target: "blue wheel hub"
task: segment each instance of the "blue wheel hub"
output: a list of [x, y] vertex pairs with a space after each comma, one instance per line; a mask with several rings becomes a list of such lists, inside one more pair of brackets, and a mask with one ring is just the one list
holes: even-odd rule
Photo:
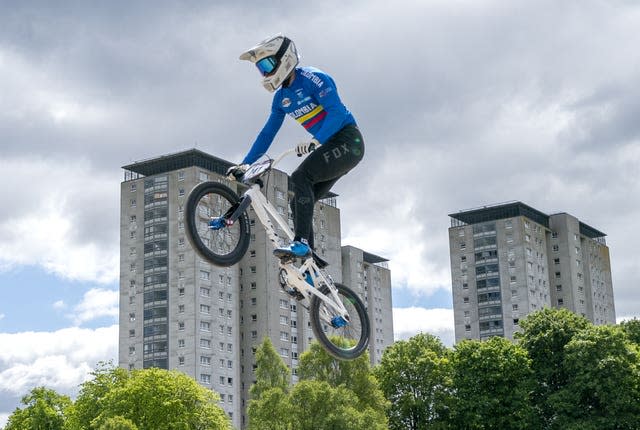
[[210, 220], [208, 224], [210, 229], [214, 230], [218, 230], [223, 228], [226, 226], [226, 222], [224, 218], [225, 217], [218, 217]]
[[341, 316], [334, 316], [331, 321], [331, 325], [335, 328], [341, 328], [347, 325], [348, 324], [346, 320]]

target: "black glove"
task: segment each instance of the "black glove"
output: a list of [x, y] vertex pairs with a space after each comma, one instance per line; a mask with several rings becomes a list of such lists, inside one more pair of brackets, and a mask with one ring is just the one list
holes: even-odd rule
[[227, 171], [227, 175], [228, 179], [233, 181], [236, 180], [240, 180], [244, 174], [247, 170], [249, 166], [248, 164], [242, 164], [240, 165], [235, 165], [230, 167]]

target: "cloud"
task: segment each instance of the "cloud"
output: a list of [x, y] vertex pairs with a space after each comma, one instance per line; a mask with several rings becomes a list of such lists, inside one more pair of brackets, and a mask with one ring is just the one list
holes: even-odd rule
[[[25, 157], [0, 160], [3, 166], [3, 198], [13, 203], [10, 207], [6, 205], [0, 210], [0, 270], [22, 265], [38, 265], [50, 272], [67, 279], [108, 283], [118, 279], [118, 238], [117, 221], [118, 189], [112, 178], [98, 172], [93, 173], [87, 160], [71, 160], [63, 163], [36, 157], [30, 159]], [[28, 187], [24, 186], [24, 178], [31, 178]]]
[[81, 302], [73, 308], [73, 313], [68, 315], [73, 321], [75, 325], [81, 325], [82, 323], [103, 317], [112, 317], [117, 321], [119, 313], [119, 292], [114, 290], [109, 290], [97, 288], [93, 288], [85, 293]]
[[117, 364], [118, 326], [113, 326], [94, 329], [68, 328], [52, 332], [0, 333], [0, 345], [10, 345], [10, 348], [0, 348], [0, 412], [0, 426], [4, 424], [9, 416], [18, 405], [19, 399], [36, 386], [45, 386], [59, 393], [74, 397], [77, 393], [79, 385], [90, 378], [90, 374], [98, 362], [112, 360]]
[[453, 309], [427, 309], [419, 307], [411, 307], [407, 308], [394, 308], [393, 312], [394, 334], [395, 340], [402, 340], [407, 339], [419, 333], [429, 333], [438, 337], [445, 345], [450, 347], [454, 344], [455, 340], [453, 313]]

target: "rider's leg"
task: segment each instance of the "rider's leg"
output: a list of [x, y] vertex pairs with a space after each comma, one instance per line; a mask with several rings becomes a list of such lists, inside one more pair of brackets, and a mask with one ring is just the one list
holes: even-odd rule
[[294, 191], [294, 197], [291, 204], [294, 217], [295, 235], [294, 241], [288, 248], [278, 248], [273, 252], [278, 256], [291, 256], [300, 257], [308, 255], [311, 251], [308, 245], [308, 240], [312, 233], [312, 224], [314, 203], [328, 192], [327, 185], [329, 189], [337, 180], [348, 172], [359, 163], [364, 154], [364, 145], [362, 136], [356, 126], [346, 126], [319, 148], [310, 154], [290, 176]]

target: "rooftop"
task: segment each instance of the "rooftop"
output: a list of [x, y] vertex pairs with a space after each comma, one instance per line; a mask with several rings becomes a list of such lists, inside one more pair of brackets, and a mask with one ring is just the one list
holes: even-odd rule
[[[523, 216], [539, 224], [549, 228], [549, 215], [539, 211], [519, 201], [511, 201], [502, 203], [464, 210], [449, 215], [452, 219], [452, 226], [454, 227], [469, 224], [475, 224], [490, 221], [520, 216]], [[601, 238], [607, 235], [606, 234], [580, 221], [580, 233], [592, 239]]]
[[210, 171], [224, 175], [229, 167], [234, 164], [211, 155], [197, 149], [190, 149], [180, 152], [166, 155], [136, 162], [122, 167], [125, 171], [125, 181], [128, 180], [138, 179], [139, 177], [148, 176], [164, 173], [171, 171], [194, 166], [201, 167]]

